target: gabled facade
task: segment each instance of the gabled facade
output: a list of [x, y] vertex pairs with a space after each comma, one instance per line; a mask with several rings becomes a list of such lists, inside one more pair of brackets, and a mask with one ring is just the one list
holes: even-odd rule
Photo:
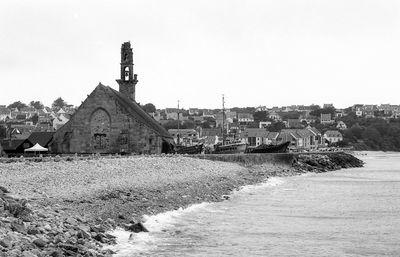
[[343, 140], [343, 136], [342, 135], [339, 131], [333, 130], [329, 130], [324, 133], [324, 138], [331, 143], [335, 143], [339, 142]]

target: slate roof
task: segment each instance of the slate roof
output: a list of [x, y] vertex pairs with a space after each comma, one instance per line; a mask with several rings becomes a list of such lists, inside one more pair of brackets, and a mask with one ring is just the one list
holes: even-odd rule
[[261, 137], [266, 138], [268, 134], [268, 131], [266, 129], [254, 128], [246, 128], [242, 133], [243, 137]]
[[14, 139], [12, 140], [3, 140], [0, 142], [2, 146], [4, 151], [11, 151], [15, 150], [24, 143], [26, 139]]
[[333, 130], [329, 130], [324, 133], [326, 135], [324, 136], [331, 137], [342, 137], [342, 135], [339, 131]]
[[267, 138], [272, 140], [273, 139], [277, 139], [278, 135], [279, 137], [279, 132], [269, 132]]
[[29, 136], [27, 140], [32, 144], [34, 145], [37, 143], [44, 147], [48, 145], [48, 143], [52, 140], [54, 133], [55, 132], [32, 132], [30, 136]]
[[162, 137], [168, 138], [172, 138], [172, 137], [164, 127], [163, 127], [153, 118], [146, 112], [135, 102], [131, 100], [124, 95], [108, 86], [105, 86], [101, 84], [100, 83], [98, 87], [102, 87], [105, 91], [114, 96], [121, 105], [126, 109], [128, 113], [141, 122], [153, 130]]

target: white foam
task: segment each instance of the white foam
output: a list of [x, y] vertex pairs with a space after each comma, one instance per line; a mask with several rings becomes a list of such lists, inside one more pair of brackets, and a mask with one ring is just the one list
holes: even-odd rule
[[[201, 209], [211, 205], [211, 203], [204, 202], [202, 203], [192, 205], [186, 208], [180, 208], [177, 210], [169, 211], [155, 215], [144, 215], [143, 218], [144, 223], [142, 224], [150, 231], [147, 233], [132, 233], [119, 228], [109, 233], [116, 236], [117, 245], [108, 247], [110, 249], [118, 253], [114, 256], [120, 257], [127, 256], [131, 256], [132, 252], [147, 252], [158, 247], [156, 246], [162, 242], [158, 241], [163, 239], [160, 237], [160, 233], [164, 233], [175, 226], [178, 217], [185, 213], [187, 213]], [[132, 238], [130, 239], [130, 234], [132, 234]]]
[[285, 181], [283, 178], [279, 177], [270, 177], [272, 178], [268, 178], [268, 180], [264, 182], [254, 185], [247, 185], [242, 187], [238, 190], [233, 192], [233, 194], [251, 192], [255, 191], [253, 190], [262, 189], [268, 187], [275, 187], [284, 183]]
[[176, 223], [176, 218], [177, 218], [183, 214], [186, 213], [199, 210], [199, 209], [204, 208], [210, 205], [212, 203], [202, 202], [204, 203], [196, 204], [192, 205], [186, 208], [180, 208], [177, 210], [169, 211], [155, 215], [150, 216], [146, 215], [143, 216], [144, 224], [145, 227], [150, 231], [152, 231], [159, 232], [163, 230], [171, 227], [175, 225]]

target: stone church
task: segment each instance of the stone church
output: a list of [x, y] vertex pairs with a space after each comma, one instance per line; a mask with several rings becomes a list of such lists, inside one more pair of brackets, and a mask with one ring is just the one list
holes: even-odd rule
[[54, 153], [124, 153], [155, 154], [169, 152], [172, 141], [172, 138], [167, 131], [135, 102], [135, 87], [138, 82], [137, 75], [133, 71], [133, 55], [130, 42], [126, 42], [122, 44], [121, 50], [120, 77], [117, 81], [119, 85], [119, 92], [113, 89], [100, 83], [79, 107], [69, 121], [54, 133], [53, 141], [50, 147], [50, 151]]

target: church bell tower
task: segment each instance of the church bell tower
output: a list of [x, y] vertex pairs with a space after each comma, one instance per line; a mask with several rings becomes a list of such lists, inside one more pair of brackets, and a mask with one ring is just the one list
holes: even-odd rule
[[126, 42], [122, 44], [121, 48], [121, 52], [120, 75], [120, 79], [116, 79], [119, 85], [119, 92], [125, 95], [130, 99], [135, 102], [135, 87], [138, 82], [137, 78], [137, 74], [133, 74], [133, 54], [130, 42]]

